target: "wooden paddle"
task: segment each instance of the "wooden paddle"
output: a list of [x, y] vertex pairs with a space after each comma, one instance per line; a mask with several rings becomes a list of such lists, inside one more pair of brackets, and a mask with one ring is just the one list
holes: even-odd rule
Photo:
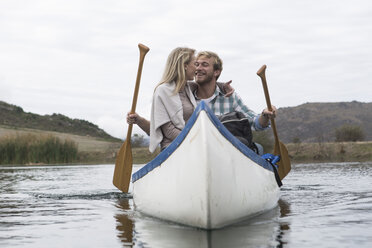
[[[133, 161], [132, 157], [131, 142], [132, 124], [129, 124], [126, 140], [121, 147], [117, 155], [113, 179], [113, 183], [117, 188], [126, 193], [129, 190], [130, 180], [132, 172], [132, 165]], [[136, 82], [132, 104], [131, 113], [135, 112], [138, 94], [143, 64], [146, 53], [149, 51], [149, 48], [142, 44], [138, 44], [140, 52], [140, 56], [138, 69]]]
[[[274, 118], [271, 118], [271, 124], [273, 132], [275, 138], [274, 155], [278, 155], [280, 156], [280, 160], [278, 163], [279, 166], [278, 171], [279, 176], [281, 180], [288, 174], [291, 169], [291, 166], [287, 148], [286, 147], [279, 139]], [[269, 94], [265, 75], [266, 65], [263, 65], [257, 72], [257, 74], [261, 79], [263, 87], [267, 105], [268, 110], [272, 111], [272, 108]]]

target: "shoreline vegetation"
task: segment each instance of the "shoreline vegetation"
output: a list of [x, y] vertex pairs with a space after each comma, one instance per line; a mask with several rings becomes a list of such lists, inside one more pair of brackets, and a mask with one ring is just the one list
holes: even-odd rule
[[76, 160], [78, 155], [78, 148], [76, 143], [71, 140], [62, 140], [58, 137], [49, 135], [45, 136], [37, 136], [29, 134], [28, 135], [18, 136], [20, 135], [7, 137], [0, 140], [0, 164], [22, 164], [33, 163], [38, 164], [43, 163], [47, 164], [60, 163], [70, 163]]
[[[285, 144], [288, 150], [292, 165], [293, 164], [307, 163], [344, 162], [365, 162], [372, 161], [372, 141], [367, 142], [338, 142], [316, 143], [291, 143]], [[136, 148], [132, 148], [133, 156], [133, 162], [136, 164], [146, 163], [152, 160], [155, 156], [149, 152], [147, 147], [140, 147]], [[268, 154], [268, 151], [264, 152]]]
[[296, 164], [301, 163], [310, 163], [333, 162], [363, 162], [372, 161], [372, 141], [366, 141], [362, 142], [335, 142], [313, 143], [292, 143], [286, 144], [289, 154], [292, 163]]
[[[49, 132], [32, 129], [18, 128], [12, 129], [0, 127], [0, 165], [34, 165], [57, 164], [111, 164], [115, 163], [116, 155], [123, 142], [111, 141], [100, 138], [55, 132]], [[328, 142], [306, 143], [290, 143], [286, 144], [292, 164], [305, 163], [336, 162], [361, 162], [372, 161], [372, 141], [364, 142]], [[147, 147], [132, 147], [133, 159], [133, 164], [144, 164], [152, 160], [160, 152], [158, 151], [151, 155]]]
[[[115, 141], [94, 137], [87, 135], [83, 136], [72, 134], [24, 128], [12, 128], [0, 126], [0, 164], [19, 164], [23, 165], [58, 164], [86, 164], [109, 163], [115, 162], [116, 153], [120, 147], [122, 143], [121, 141]], [[13, 161], [9, 161], [9, 158], [14, 158], [14, 153], [18, 154], [20, 150], [26, 150], [31, 154], [26, 155], [25, 153], [21, 156], [34, 158], [32, 153], [39, 153], [47, 148], [38, 147], [35, 152], [34, 143], [42, 143], [49, 139], [54, 139], [55, 143], [64, 144], [69, 144], [77, 149], [75, 156], [71, 160], [65, 161], [60, 159], [49, 162], [44, 158], [33, 159], [26, 161], [22, 160]], [[56, 144], [54, 147], [56, 153], [62, 150]], [[70, 153], [75, 153], [71, 149]]]

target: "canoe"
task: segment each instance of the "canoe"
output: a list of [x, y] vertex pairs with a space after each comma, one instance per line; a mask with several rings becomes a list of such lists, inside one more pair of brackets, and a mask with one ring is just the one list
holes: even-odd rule
[[179, 136], [155, 158], [132, 175], [133, 191], [133, 197], [136, 210], [148, 215], [169, 221], [204, 229], [214, 229], [223, 227], [274, 208], [277, 204], [280, 194], [280, 187], [275, 176], [276, 168], [267, 160], [253, 152], [230, 133], [217, 118], [203, 100], [197, 107]]

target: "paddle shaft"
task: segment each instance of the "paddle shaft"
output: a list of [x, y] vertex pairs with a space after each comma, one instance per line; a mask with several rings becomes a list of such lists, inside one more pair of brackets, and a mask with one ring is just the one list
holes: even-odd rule
[[[267, 85], [266, 77], [265, 75], [266, 65], [264, 65], [258, 70], [257, 74], [261, 79], [264, 91], [266, 101], [268, 110], [271, 111], [272, 111], [272, 107], [270, 99], [270, 97]], [[275, 142], [278, 143], [279, 141], [279, 140], [276, 127], [275, 120], [274, 118], [270, 118], [271, 124], [273, 131], [275, 139]]]
[[[140, 83], [142, 72], [143, 65], [145, 56], [149, 50], [150, 49], [146, 46], [142, 44], [138, 44], [138, 45], [140, 52], [139, 66], [138, 67], [136, 82], [134, 92], [131, 109], [131, 113], [135, 113], [136, 106], [138, 97]], [[132, 129], [133, 124], [129, 124], [127, 134], [127, 140], [129, 139], [130, 141], [131, 137]]]

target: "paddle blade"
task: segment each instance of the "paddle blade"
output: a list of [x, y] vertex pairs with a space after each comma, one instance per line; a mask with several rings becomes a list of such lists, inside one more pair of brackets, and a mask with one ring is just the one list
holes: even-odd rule
[[113, 184], [120, 190], [126, 193], [128, 192], [129, 188], [130, 180], [132, 172], [132, 168], [133, 160], [132, 155], [131, 144], [130, 140], [127, 139], [123, 144], [120, 149], [117, 155], [113, 180]]
[[[279, 165], [278, 169], [278, 173], [281, 180], [290, 172], [291, 168], [290, 157], [289, 159], [288, 151], [286, 147], [283, 143], [279, 141], [276, 145], [275, 143], [274, 152], [272, 152], [276, 155], [280, 155], [280, 160], [277, 164]], [[280, 147], [280, 148], [278, 147], [279, 145]]]

